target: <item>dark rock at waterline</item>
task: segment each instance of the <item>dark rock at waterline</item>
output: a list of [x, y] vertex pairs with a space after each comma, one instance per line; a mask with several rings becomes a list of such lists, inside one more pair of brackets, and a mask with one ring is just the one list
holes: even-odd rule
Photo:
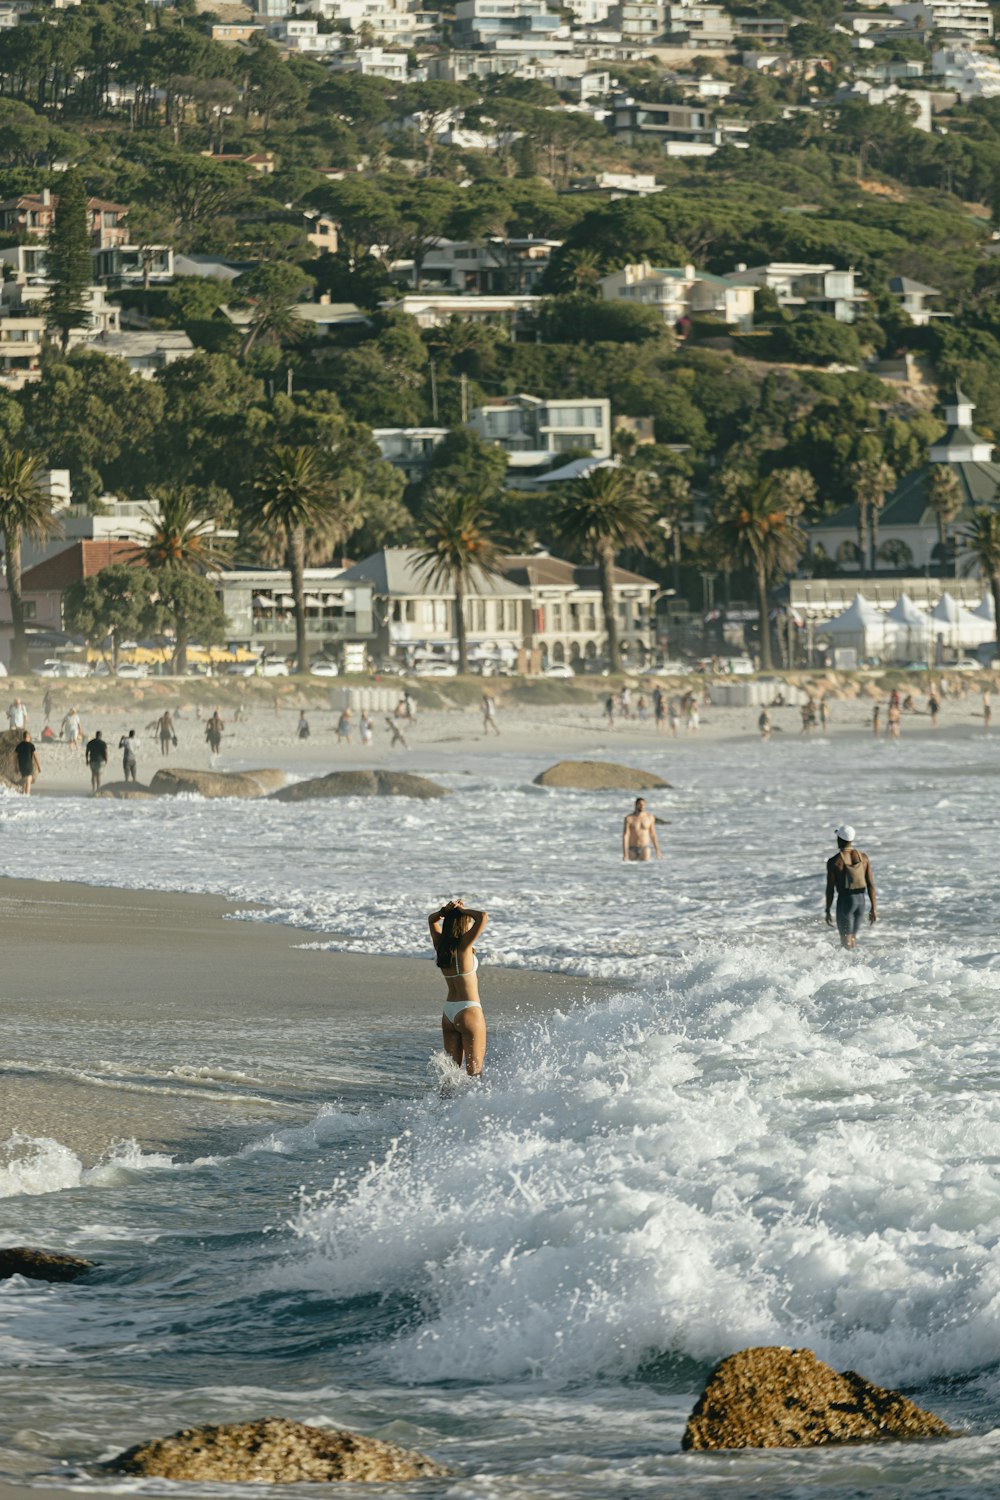
[[75, 1280], [93, 1268], [94, 1262], [70, 1255], [30, 1247], [0, 1247], [0, 1281], [18, 1275], [28, 1279], [55, 1282], [67, 1282]]
[[192, 794], [211, 799], [224, 798], [259, 798], [284, 784], [286, 773], [272, 768], [242, 772], [227, 772], [182, 768], [164, 768], [155, 773], [148, 789], [155, 795], [169, 795]]
[[534, 778], [534, 784], [547, 787], [589, 790], [631, 790], [638, 791], [671, 787], [669, 783], [657, 775], [632, 767], [609, 762], [562, 760]]
[[17, 766], [15, 748], [22, 738], [23, 731], [15, 729], [0, 732], [0, 784], [21, 787], [21, 778]]
[[121, 800], [153, 800], [155, 796], [148, 785], [129, 782], [116, 782], [103, 785], [96, 795], [100, 797]]
[[953, 1435], [945, 1423], [896, 1392], [873, 1385], [851, 1370], [840, 1374], [820, 1361], [811, 1350], [780, 1347], [748, 1348], [725, 1359], [715, 1368], [689, 1419], [681, 1444], [685, 1450], [712, 1450], [746, 1448], [806, 1447], [830, 1444], [921, 1439]]
[[105, 1471], [179, 1481], [219, 1483], [394, 1482], [447, 1475], [449, 1471], [421, 1453], [347, 1431], [316, 1428], [285, 1419], [271, 1418], [251, 1422], [192, 1428], [133, 1447], [102, 1466]]
[[408, 773], [388, 770], [357, 770], [331, 773], [322, 777], [289, 785], [272, 794], [272, 800], [295, 802], [306, 800], [345, 797], [397, 796], [427, 800], [448, 795], [447, 789], [424, 777]]

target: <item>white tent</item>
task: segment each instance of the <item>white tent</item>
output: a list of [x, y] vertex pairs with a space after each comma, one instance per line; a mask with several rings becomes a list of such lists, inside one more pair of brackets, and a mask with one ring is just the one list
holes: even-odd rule
[[982, 644], [995, 638], [995, 625], [992, 621], [970, 611], [963, 606], [946, 590], [931, 611], [932, 638], [943, 645], [958, 650]]
[[992, 624], [995, 622], [995, 611], [993, 599], [991, 593], [984, 593], [980, 603], [971, 613], [977, 617], [987, 620]]
[[854, 648], [861, 657], [884, 650], [886, 635], [885, 616], [859, 592], [845, 611], [840, 615], [817, 626], [816, 633], [818, 637], [829, 637], [837, 647]]
[[885, 616], [886, 628], [886, 645], [890, 655], [897, 661], [911, 661], [925, 657], [932, 637], [932, 625], [928, 615], [919, 609], [904, 592]]

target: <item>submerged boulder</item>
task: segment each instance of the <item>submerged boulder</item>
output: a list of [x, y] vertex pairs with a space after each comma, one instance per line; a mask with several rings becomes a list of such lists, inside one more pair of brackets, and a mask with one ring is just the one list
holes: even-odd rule
[[155, 795], [148, 785], [129, 782], [114, 782], [103, 785], [96, 795], [100, 797], [121, 800], [152, 800]]
[[285, 781], [284, 773], [275, 769], [256, 770], [247, 772], [225, 772], [184, 768], [170, 769], [163, 768], [155, 773], [148, 789], [155, 795], [195, 794], [207, 798], [256, 798], [266, 795], [270, 788], [280, 786]]
[[896, 1392], [873, 1385], [851, 1370], [840, 1374], [819, 1360], [811, 1350], [776, 1347], [748, 1348], [725, 1359], [715, 1368], [689, 1419], [681, 1444], [685, 1450], [791, 1447], [943, 1437], [953, 1435], [945, 1423]]
[[671, 787], [669, 783], [654, 773], [646, 772], [633, 767], [602, 761], [584, 761], [562, 760], [534, 777], [534, 784], [547, 787], [589, 790], [633, 790], [637, 791]]
[[348, 797], [398, 796], [427, 800], [448, 795], [447, 789], [424, 777], [404, 772], [384, 770], [358, 770], [331, 773], [322, 777], [289, 785], [272, 794], [272, 800], [295, 802], [314, 799]]
[[446, 1475], [449, 1471], [421, 1453], [347, 1431], [316, 1428], [285, 1419], [271, 1418], [251, 1422], [192, 1428], [133, 1447], [102, 1466], [106, 1471], [178, 1481], [219, 1483], [394, 1482]]
[[28, 1279], [55, 1282], [67, 1282], [75, 1280], [93, 1268], [94, 1263], [85, 1259], [62, 1253], [27, 1247], [0, 1247], [0, 1281], [18, 1275]]

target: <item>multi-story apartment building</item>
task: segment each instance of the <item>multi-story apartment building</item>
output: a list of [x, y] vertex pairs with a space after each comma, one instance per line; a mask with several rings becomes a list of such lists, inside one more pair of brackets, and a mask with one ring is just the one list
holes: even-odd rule
[[630, 143], [636, 143], [644, 139], [654, 139], [660, 142], [665, 153], [672, 156], [711, 155], [724, 143], [745, 146], [750, 127], [746, 121], [718, 118], [712, 110], [693, 104], [662, 104], [639, 101], [627, 96], [620, 96], [615, 99], [609, 122], [614, 133]]
[[931, 54], [931, 73], [943, 89], [956, 91], [963, 103], [979, 98], [990, 98], [1000, 96], [1000, 62], [995, 55], [968, 47], [938, 49]]
[[45, 329], [45, 318], [8, 316], [0, 308], [0, 387], [9, 390], [19, 389], [28, 382], [39, 379], [41, 375], [40, 358]]
[[489, 403], [473, 410], [468, 423], [485, 441], [504, 448], [510, 466], [519, 468], [538, 467], [565, 453], [579, 451], [598, 457], [608, 457], [611, 452], [611, 426], [610, 401], [602, 398], [570, 399], [548, 399], [520, 394]]
[[919, 34], [936, 33], [942, 36], [962, 38], [969, 41], [987, 41], [994, 36], [993, 12], [988, 0], [914, 0], [890, 6], [892, 14], [909, 23], [909, 28]]
[[549, 10], [545, 0], [456, 0], [453, 39], [457, 47], [494, 48], [500, 40], [541, 40], [558, 36], [568, 37], [568, 32], [558, 15]]
[[[562, 243], [557, 240], [489, 237], [480, 242], [442, 240], [427, 252], [420, 269], [420, 284], [425, 288], [438, 287], [456, 291], [484, 293], [531, 293], [537, 290], [554, 251]], [[390, 269], [393, 275], [407, 278], [416, 286], [416, 268], [411, 258], [392, 262]]]

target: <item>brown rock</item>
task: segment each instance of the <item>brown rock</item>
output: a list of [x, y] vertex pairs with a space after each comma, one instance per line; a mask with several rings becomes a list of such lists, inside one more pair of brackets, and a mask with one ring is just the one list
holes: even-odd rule
[[326, 776], [289, 785], [272, 794], [272, 800], [295, 802], [315, 799], [345, 797], [399, 796], [426, 800], [447, 795], [447, 789], [423, 777], [404, 772], [381, 770], [360, 770], [330, 773]]
[[195, 794], [207, 798], [257, 798], [266, 794], [265, 780], [275, 778], [273, 785], [281, 785], [285, 774], [276, 770], [245, 772], [222, 772], [182, 768], [157, 770], [148, 788], [155, 795]]
[[152, 800], [155, 795], [147, 785], [129, 782], [116, 782], [103, 785], [96, 796], [120, 800]]
[[279, 1483], [348, 1481], [353, 1482], [393, 1482], [446, 1475], [449, 1471], [421, 1453], [350, 1432], [315, 1428], [278, 1417], [245, 1423], [193, 1428], [135, 1446], [102, 1466], [107, 1471], [190, 1482], [236, 1483], [259, 1482]]
[[837, 1443], [909, 1440], [953, 1435], [945, 1423], [896, 1392], [874, 1386], [852, 1371], [838, 1374], [807, 1349], [762, 1347], [746, 1349], [725, 1359], [714, 1370], [689, 1419], [681, 1444], [685, 1450], [790, 1447], [805, 1447]]
[[590, 790], [643, 790], [671, 787], [669, 783], [659, 776], [631, 767], [608, 762], [563, 760], [557, 763], [534, 778], [534, 784], [548, 787]]
[[21, 741], [22, 731], [16, 730], [0, 731], [0, 784], [12, 786], [20, 786], [20, 778], [17, 768], [16, 758], [14, 753], [16, 744]]
[[26, 1247], [1, 1247], [0, 1252], [0, 1281], [18, 1275], [29, 1279], [53, 1282], [64, 1282], [73, 1281], [93, 1268], [94, 1263], [88, 1260], [61, 1253]]

